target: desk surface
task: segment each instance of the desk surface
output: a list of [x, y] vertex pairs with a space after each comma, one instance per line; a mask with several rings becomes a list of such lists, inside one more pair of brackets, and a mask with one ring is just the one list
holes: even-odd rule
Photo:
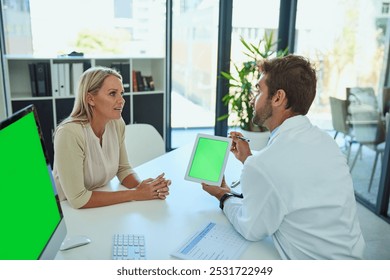
[[[191, 153], [192, 145], [187, 145], [157, 158], [136, 168], [137, 174], [143, 179], [156, 176], [164, 171], [167, 178], [171, 179], [170, 194], [165, 201], [156, 200], [150, 201], [137, 201], [91, 209], [73, 209], [65, 200], [61, 203], [69, 236], [80, 235], [86, 235], [92, 240], [90, 244], [69, 250], [58, 252], [56, 259], [111, 259], [112, 236], [117, 233], [136, 233], [145, 235], [147, 259], [154, 260], [176, 259], [169, 255], [176, 249], [192, 234], [211, 221], [221, 224], [230, 224], [218, 205], [218, 200], [203, 191], [200, 184], [184, 180], [185, 171]], [[258, 242], [251, 242], [248, 248], [242, 255], [240, 259], [280, 259], [271, 238]], [[238, 179], [242, 167], [240, 162], [230, 155], [225, 174], [228, 183]], [[106, 190], [117, 190], [123, 188], [116, 178], [111, 181], [109, 186], [105, 187]]]

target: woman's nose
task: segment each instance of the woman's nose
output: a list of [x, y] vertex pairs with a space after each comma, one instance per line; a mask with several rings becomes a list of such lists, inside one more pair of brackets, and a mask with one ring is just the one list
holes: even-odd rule
[[123, 105], [125, 104], [126, 100], [125, 101], [124, 96], [121, 95], [120, 98], [119, 103]]

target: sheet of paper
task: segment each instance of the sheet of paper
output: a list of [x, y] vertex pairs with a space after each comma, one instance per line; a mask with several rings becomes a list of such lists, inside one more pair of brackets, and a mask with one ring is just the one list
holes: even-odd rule
[[245, 240], [231, 225], [221, 225], [211, 222], [202, 228], [192, 236], [185, 242], [174, 252], [170, 255], [181, 259], [196, 260], [231, 260], [238, 259], [247, 247], [249, 245], [249, 241]]

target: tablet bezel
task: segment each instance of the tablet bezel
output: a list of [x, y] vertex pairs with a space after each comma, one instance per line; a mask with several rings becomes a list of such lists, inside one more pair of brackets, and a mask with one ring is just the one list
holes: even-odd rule
[[[192, 151], [187, 167], [185, 175], [185, 180], [201, 183], [205, 183], [211, 185], [215, 185], [220, 186], [223, 179], [224, 174], [229, 156], [230, 150], [232, 144], [232, 140], [231, 138], [212, 135], [199, 133], [196, 137], [193, 147]], [[189, 175], [193, 162], [195, 154], [195, 150], [196, 151], [199, 144], [199, 140], [201, 139], [203, 138], [225, 142], [228, 144], [225, 152], [223, 164], [221, 168], [220, 173], [218, 180], [219, 181], [212, 181], [205, 179], [193, 177]]]

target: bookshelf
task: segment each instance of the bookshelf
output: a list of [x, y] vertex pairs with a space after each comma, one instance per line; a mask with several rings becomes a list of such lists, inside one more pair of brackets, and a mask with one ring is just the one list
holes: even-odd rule
[[[27, 56], [5, 56], [5, 82], [7, 107], [11, 109], [12, 113], [30, 104], [34, 104], [37, 108], [46, 144], [48, 147], [49, 157], [53, 163], [53, 151], [52, 134], [57, 124], [71, 113], [73, 106], [78, 79], [84, 70], [92, 66], [103, 66], [117, 68], [122, 73], [125, 92], [124, 97], [126, 101], [122, 116], [126, 124], [137, 123], [147, 123], [153, 125], [165, 140], [165, 59], [161, 57], [96, 57], [92, 58], [84, 57], [60, 57], [50, 58]], [[133, 76], [135, 72], [140, 72], [143, 77], [153, 77], [153, 87], [146, 86], [142, 92], [135, 85], [136, 81]], [[41, 81], [43, 76], [46, 82]], [[146, 82], [146, 78], [142, 80]]]

